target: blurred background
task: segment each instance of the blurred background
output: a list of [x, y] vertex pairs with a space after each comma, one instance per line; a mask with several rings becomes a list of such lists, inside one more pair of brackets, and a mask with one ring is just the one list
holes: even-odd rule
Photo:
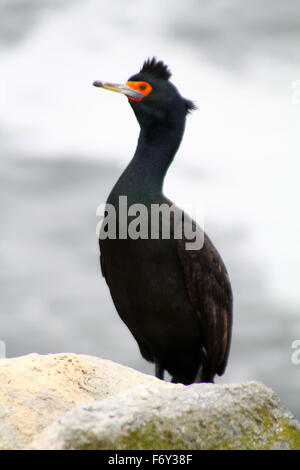
[[205, 229], [222, 255], [231, 277], [234, 294], [234, 326], [231, 354], [227, 371], [216, 383], [258, 380], [273, 388], [296, 416], [300, 419], [300, 366], [292, 363], [292, 342], [300, 337], [300, 258], [299, 183], [300, 69], [300, 3], [294, 0], [247, 0], [242, 3], [237, 0], [147, 0], [143, 2], [95, 0], [47, 0], [0, 0], [0, 332], [0, 340], [5, 341], [8, 357], [31, 353], [75, 352], [100, 356], [151, 374], [154, 367], [142, 359], [135, 342], [115, 311], [108, 289], [100, 273], [96, 226], [96, 207], [105, 201], [109, 191], [133, 154], [138, 136], [138, 126], [125, 97], [91, 87], [94, 79], [122, 82], [138, 70], [147, 57], [157, 56], [169, 65], [173, 73], [172, 80], [185, 98], [194, 99], [200, 109], [188, 117], [184, 140], [165, 181], [165, 194], [184, 209], [198, 204], [204, 211]]

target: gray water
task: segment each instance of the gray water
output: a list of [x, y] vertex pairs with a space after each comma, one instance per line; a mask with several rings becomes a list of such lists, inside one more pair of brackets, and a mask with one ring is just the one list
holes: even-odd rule
[[166, 180], [165, 193], [183, 207], [193, 200], [204, 206], [206, 229], [221, 253], [230, 273], [235, 299], [234, 331], [229, 366], [219, 383], [246, 380], [260, 380], [274, 389], [296, 416], [300, 419], [299, 389], [300, 367], [291, 363], [291, 343], [300, 337], [298, 278], [300, 262], [298, 207], [299, 141], [300, 105], [291, 104], [291, 83], [299, 78], [299, 2], [248, 2], [248, 9], [237, 1], [145, 2], [137, 8], [134, 2], [76, 2], [0, 1], [0, 83], [5, 91], [0, 108], [0, 240], [1, 340], [5, 341], [9, 357], [35, 352], [46, 353], [68, 351], [95, 355], [114, 360], [147, 373], [153, 373], [153, 367], [141, 358], [136, 344], [116, 313], [100, 271], [96, 227], [96, 208], [102, 202], [133, 153], [138, 129], [125, 99], [91, 88], [94, 79], [122, 81], [137, 70], [144, 58], [154, 53], [168, 61], [174, 72], [174, 81], [187, 97], [198, 101], [199, 111], [189, 118], [183, 143]]

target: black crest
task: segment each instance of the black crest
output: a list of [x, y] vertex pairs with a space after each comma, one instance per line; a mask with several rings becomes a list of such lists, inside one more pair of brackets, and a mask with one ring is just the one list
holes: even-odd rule
[[196, 105], [193, 101], [186, 99], [184, 99], [185, 104], [186, 108], [186, 114], [188, 114], [192, 112], [193, 110], [197, 110], [197, 106]]
[[154, 56], [152, 59], [148, 58], [144, 63], [140, 71], [140, 73], [146, 73], [150, 74], [154, 77], [167, 80], [171, 77], [171, 73], [167, 65], [165, 65], [162, 61], [158, 61]]
[[[139, 73], [146, 73], [156, 78], [167, 80], [171, 77], [171, 73], [167, 65], [163, 62], [156, 59], [156, 57], [148, 58], [144, 63]], [[187, 115], [198, 108], [193, 101], [183, 98], [185, 106], [185, 111]]]

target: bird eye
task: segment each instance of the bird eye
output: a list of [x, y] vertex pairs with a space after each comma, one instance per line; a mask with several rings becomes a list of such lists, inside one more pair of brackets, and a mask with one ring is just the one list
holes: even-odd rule
[[137, 99], [130, 97], [128, 98], [131, 100], [136, 101], [140, 101], [151, 92], [152, 88], [152, 87], [148, 82], [142, 81], [130, 81], [126, 82], [126, 85], [133, 89], [138, 91], [143, 95], [141, 98]]

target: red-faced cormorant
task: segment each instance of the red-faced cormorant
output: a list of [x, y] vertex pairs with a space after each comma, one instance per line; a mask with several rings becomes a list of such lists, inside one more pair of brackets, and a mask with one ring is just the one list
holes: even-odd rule
[[[213, 382], [215, 374], [224, 374], [230, 348], [232, 320], [232, 295], [230, 281], [222, 259], [210, 240], [205, 233], [203, 247], [196, 249], [187, 249], [185, 234], [176, 237], [171, 225], [171, 237], [163, 237], [161, 228], [158, 236], [151, 237], [151, 219], [149, 215], [148, 237], [130, 237], [126, 232], [132, 218], [120, 218], [120, 196], [126, 196], [127, 208], [139, 203], [151, 212], [151, 206], [165, 204], [173, 207], [172, 202], [164, 196], [162, 190], [164, 178], [182, 139], [187, 114], [195, 108], [193, 102], [182, 97], [169, 79], [172, 74], [164, 63], [153, 58], [146, 61], [140, 71], [129, 78], [125, 85], [96, 81], [93, 85], [125, 94], [141, 128], [136, 151], [131, 161], [114, 186], [106, 203], [115, 208], [117, 217], [116, 236], [100, 236], [101, 268], [116, 308], [121, 318], [126, 324], [138, 343], [142, 356], [147, 360], [155, 363], [156, 377], [163, 378], [165, 369], [172, 375], [172, 382], [187, 384], [195, 382]], [[126, 237], [120, 220], [125, 220]], [[175, 214], [167, 216], [174, 222]]]

